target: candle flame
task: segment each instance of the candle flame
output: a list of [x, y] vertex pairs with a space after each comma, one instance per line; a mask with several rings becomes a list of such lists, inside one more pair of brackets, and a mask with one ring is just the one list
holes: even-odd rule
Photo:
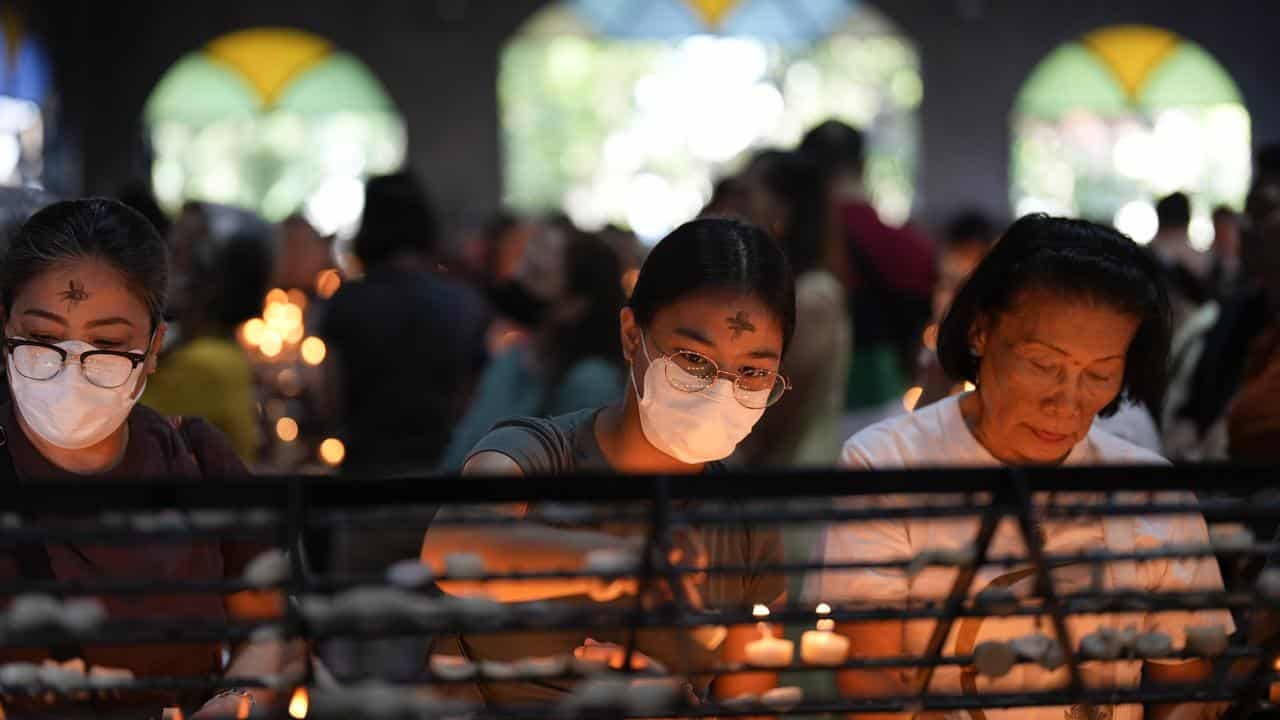
[[1273, 666], [1276, 670], [1280, 671], [1280, 657], [1277, 657], [1274, 662]]
[[971, 392], [976, 389], [976, 385], [972, 382], [966, 381], [964, 384], [964, 392]]
[[827, 615], [831, 614], [832, 610], [831, 606], [823, 601], [822, 603], [818, 604], [815, 610], [816, 613], [820, 615]]
[[299, 687], [294, 692], [289, 703], [288, 710], [288, 714], [296, 720], [303, 720], [307, 715], [309, 707], [309, 701], [306, 688]]
[[754, 605], [752, 613], [754, 617], [759, 619], [768, 617], [770, 614], [770, 610], [766, 605], [760, 604]]

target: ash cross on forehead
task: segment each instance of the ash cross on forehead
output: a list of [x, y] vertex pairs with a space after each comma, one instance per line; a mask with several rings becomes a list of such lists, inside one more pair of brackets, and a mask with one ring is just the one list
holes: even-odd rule
[[67, 303], [68, 312], [74, 309], [76, 304], [88, 299], [89, 295], [85, 289], [83, 283], [76, 280], [70, 280], [68, 289], [60, 293], [61, 299]]
[[725, 318], [727, 323], [732, 332], [732, 338], [737, 341], [743, 332], [755, 332], [756, 328], [750, 321], [747, 312], [739, 310], [734, 317]]

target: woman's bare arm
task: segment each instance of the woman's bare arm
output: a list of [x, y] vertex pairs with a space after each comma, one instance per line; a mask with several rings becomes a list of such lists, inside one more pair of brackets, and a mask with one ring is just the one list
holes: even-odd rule
[[[483, 560], [487, 573], [581, 571], [587, 552], [608, 549], [623, 552], [636, 552], [640, 546], [630, 539], [595, 531], [556, 528], [532, 522], [521, 522], [500, 526], [449, 526], [445, 514], [426, 532], [420, 559], [442, 573], [449, 554], [466, 553], [477, 555]], [[588, 595], [600, 601], [606, 601], [625, 593], [634, 592], [634, 581], [623, 580], [611, 582], [591, 578], [524, 581], [440, 581], [439, 586], [447, 593], [454, 595], [480, 594], [504, 602], [521, 602], [581, 595]], [[522, 475], [519, 466], [505, 455], [495, 452], [482, 452], [469, 459], [463, 469], [463, 475]], [[524, 505], [509, 505], [495, 510], [511, 517], [524, 518]]]

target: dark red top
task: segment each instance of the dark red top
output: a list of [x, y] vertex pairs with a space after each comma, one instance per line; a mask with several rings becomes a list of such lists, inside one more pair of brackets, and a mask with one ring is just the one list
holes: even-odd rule
[[[124, 457], [116, 467], [98, 475], [76, 475], [50, 463], [36, 450], [16, 422], [11, 404], [0, 405], [0, 418], [14, 465], [21, 482], [39, 483], [41, 479], [75, 479], [87, 483], [163, 477], [178, 482], [216, 482], [218, 478], [247, 476], [248, 472], [222, 433], [200, 419], [184, 419], [186, 442], [169, 420], [143, 405], [135, 407], [128, 418], [129, 438]], [[52, 572], [58, 580], [209, 580], [237, 577], [262, 546], [245, 543], [194, 541], [140, 545], [47, 545]], [[221, 645], [206, 644], [83, 648], [87, 664], [130, 669], [137, 677], [218, 675], [222, 672]], [[136, 618], [148, 620], [193, 619], [221, 621], [228, 618], [221, 596], [137, 594], [117, 597], [99, 597], [113, 620]], [[49, 655], [39, 650], [0, 648], [0, 662], [40, 661]], [[0, 580], [13, 580], [19, 576], [15, 556], [0, 552]], [[199, 456], [203, 474], [192, 453]]]
[[[873, 264], [888, 287], [927, 298], [931, 296], [935, 279], [934, 249], [932, 241], [917, 229], [909, 224], [896, 228], [884, 224], [872, 206], [862, 201], [849, 201], [840, 205], [839, 212], [845, 232], [846, 243], [853, 245]], [[850, 253], [852, 286], [856, 289], [861, 285], [858, 268]]]

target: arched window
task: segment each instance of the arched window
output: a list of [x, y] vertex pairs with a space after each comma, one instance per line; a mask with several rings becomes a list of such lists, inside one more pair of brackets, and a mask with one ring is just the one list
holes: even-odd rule
[[918, 132], [916, 110], [923, 96], [916, 51], [873, 7], [840, 0], [561, 0], [535, 14], [507, 45], [502, 55], [499, 83], [506, 205], [522, 211], [564, 210], [582, 227], [593, 228], [612, 223], [630, 228], [650, 242], [697, 212], [709, 198], [714, 180], [735, 169], [746, 151], [767, 146], [793, 147], [808, 128], [832, 116], [866, 130], [869, 137], [867, 181], [873, 201], [888, 219], [905, 220], [913, 201]]
[[44, 170], [44, 155], [48, 123], [45, 116], [52, 94], [51, 67], [48, 56], [38, 39], [26, 33], [22, 22], [10, 11], [0, 11], [0, 184], [41, 186]]
[[301, 209], [321, 232], [350, 232], [357, 226], [363, 203], [363, 182], [366, 177], [396, 170], [403, 164], [406, 151], [406, 126], [382, 86], [361, 61], [319, 37], [298, 30], [260, 28], [230, 33], [181, 58], [161, 79], [146, 102], [145, 121], [154, 153], [151, 181], [160, 204], [174, 212], [188, 199], [245, 207], [275, 222]]
[[1021, 89], [1013, 111], [1012, 202], [1017, 214], [1040, 210], [1111, 222], [1141, 242], [1149, 241], [1157, 229], [1154, 202], [1167, 193], [1184, 190], [1193, 202], [1192, 242], [1204, 250], [1212, 241], [1211, 211], [1217, 204], [1241, 205], [1250, 181], [1250, 119], [1237, 87], [1223, 68], [1200, 46], [1168, 31], [1144, 26], [1119, 26], [1101, 29], [1059, 47], [1035, 67]]

